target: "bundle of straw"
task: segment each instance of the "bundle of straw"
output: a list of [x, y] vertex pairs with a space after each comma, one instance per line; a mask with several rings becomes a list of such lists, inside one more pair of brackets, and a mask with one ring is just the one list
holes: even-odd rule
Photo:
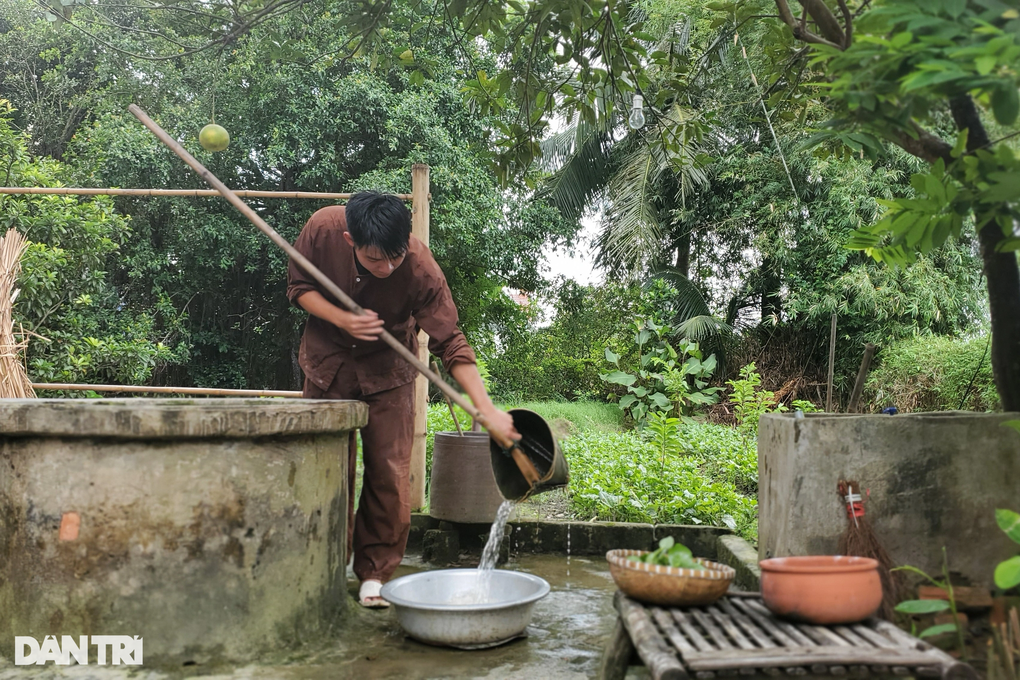
[[13, 327], [13, 304], [20, 292], [14, 288], [21, 267], [20, 258], [28, 242], [16, 229], [9, 229], [0, 242], [0, 398], [35, 398], [35, 394], [23, 363], [23, 353], [27, 346], [24, 332], [19, 332], [20, 339], [16, 338]]

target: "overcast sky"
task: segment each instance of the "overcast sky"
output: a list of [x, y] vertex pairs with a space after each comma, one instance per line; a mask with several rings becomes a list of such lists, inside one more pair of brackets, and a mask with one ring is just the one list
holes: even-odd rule
[[582, 229], [579, 235], [577, 246], [572, 254], [562, 251], [557, 251], [548, 246], [543, 249], [543, 259], [548, 268], [546, 274], [549, 279], [559, 276], [564, 276], [584, 285], [602, 283], [604, 279], [603, 273], [594, 269], [593, 248], [592, 244], [598, 228], [597, 217], [589, 215], [582, 218]]

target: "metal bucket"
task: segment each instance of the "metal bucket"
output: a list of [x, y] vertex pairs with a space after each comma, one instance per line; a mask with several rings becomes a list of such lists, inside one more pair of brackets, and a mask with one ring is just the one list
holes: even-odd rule
[[490, 523], [494, 521], [497, 511], [503, 500], [494, 478], [489, 458], [489, 435], [482, 432], [464, 432], [462, 436], [455, 432], [438, 432], [435, 436], [432, 458], [432, 468], [429, 495], [429, 514], [433, 517], [447, 521], [465, 523]]
[[534, 487], [527, 481], [510, 455], [490, 439], [490, 456], [493, 474], [497, 486], [502, 496], [508, 500], [521, 501], [534, 494], [565, 486], [569, 480], [569, 469], [558, 442], [550, 427], [540, 415], [527, 409], [512, 409], [507, 412], [512, 416], [515, 428], [523, 437], [519, 446], [535, 466], [541, 477]]

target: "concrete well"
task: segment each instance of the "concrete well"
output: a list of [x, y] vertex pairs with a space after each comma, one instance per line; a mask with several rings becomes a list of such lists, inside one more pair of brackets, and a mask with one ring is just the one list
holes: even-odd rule
[[1020, 434], [1002, 425], [1004, 421], [1020, 418], [1020, 414], [981, 414], [965, 412], [894, 415], [855, 415], [809, 414], [800, 420], [792, 414], [773, 414], [762, 417], [759, 429], [759, 557], [833, 554], [849, 519], [835, 489], [839, 478], [857, 480], [868, 495], [865, 515], [896, 565], [914, 565], [932, 574], [941, 572], [942, 548], [946, 548], [950, 570], [976, 585], [991, 586], [995, 564], [1017, 553], [1016, 547], [995, 524], [995, 508], [1020, 509]]
[[108, 635], [142, 636], [145, 665], [241, 661], [320, 637], [338, 623], [346, 602], [344, 551], [346, 530], [348, 432], [367, 423], [367, 406], [355, 401], [130, 399], [126, 400], [0, 400], [0, 654], [12, 659], [14, 636]]

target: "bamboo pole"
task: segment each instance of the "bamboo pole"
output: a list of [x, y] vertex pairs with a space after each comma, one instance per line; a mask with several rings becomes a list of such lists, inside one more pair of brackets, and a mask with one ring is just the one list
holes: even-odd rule
[[832, 406], [834, 374], [834, 365], [836, 341], [837, 317], [836, 312], [833, 312], [831, 318], [831, 325], [828, 364], [827, 381], [826, 412], [832, 413]]
[[874, 344], [869, 342], [866, 345], [864, 354], [857, 378], [852, 392], [847, 413], [856, 413], [858, 410], [859, 403], [868, 374], [870, 370], [870, 365], [873, 359], [876, 349]]
[[43, 391], [89, 391], [119, 393], [136, 393], [179, 394], [203, 396], [256, 397], [271, 397], [302, 398], [302, 392], [298, 391], [229, 389], [185, 387], [149, 386], [136, 386], [89, 384], [55, 383], [32, 383], [33, 389]]
[[[445, 400], [459, 436], [463, 437], [463, 431], [455, 411], [454, 404], [446, 397]], [[439, 369], [437, 363], [433, 361], [431, 364], [432, 371], [439, 375]]]
[[[0, 194], [92, 195], [171, 197], [217, 197], [221, 194], [215, 190], [200, 189], [104, 188], [72, 188], [24, 187], [0, 187]], [[233, 193], [239, 197], [262, 198], [320, 199], [327, 200], [348, 200], [353, 193], [342, 193], [285, 191], [237, 190]], [[412, 194], [396, 194], [400, 198], [406, 201], [412, 199]]]
[[[263, 220], [233, 192], [154, 122], [136, 104], [127, 107], [155, 136], [182, 159], [204, 180], [211, 185], [274, 243], [286, 252], [291, 259], [317, 281], [328, 293], [332, 295], [353, 313], [363, 315], [365, 310], [351, 298]], [[379, 338], [431, 381], [457, 404], [488, 429], [488, 422], [478, 409], [437, 375], [413, 353], [384, 329]], [[490, 431], [490, 435], [504, 450], [508, 450], [527, 481], [534, 488], [541, 481], [541, 477], [534, 465], [517, 443], [509, 438]]]
[[[414, 409], [414, 425], [410, 463], [411, 501], [412, 508], [419, 509], [425, 506], [426, 448], [428, 392], [428, 382], [424, 375], [418, 375], [415, 384]], [[411, 169], [412, 189], [412, 234], [428, 247], [430, 238], [429, 211], [429, 165], [413, 164]], [[428, 342], [430, 337], [423, 331], [418, 332], [418, 358], [423, 364], [427, 362], [429, 357]]]

